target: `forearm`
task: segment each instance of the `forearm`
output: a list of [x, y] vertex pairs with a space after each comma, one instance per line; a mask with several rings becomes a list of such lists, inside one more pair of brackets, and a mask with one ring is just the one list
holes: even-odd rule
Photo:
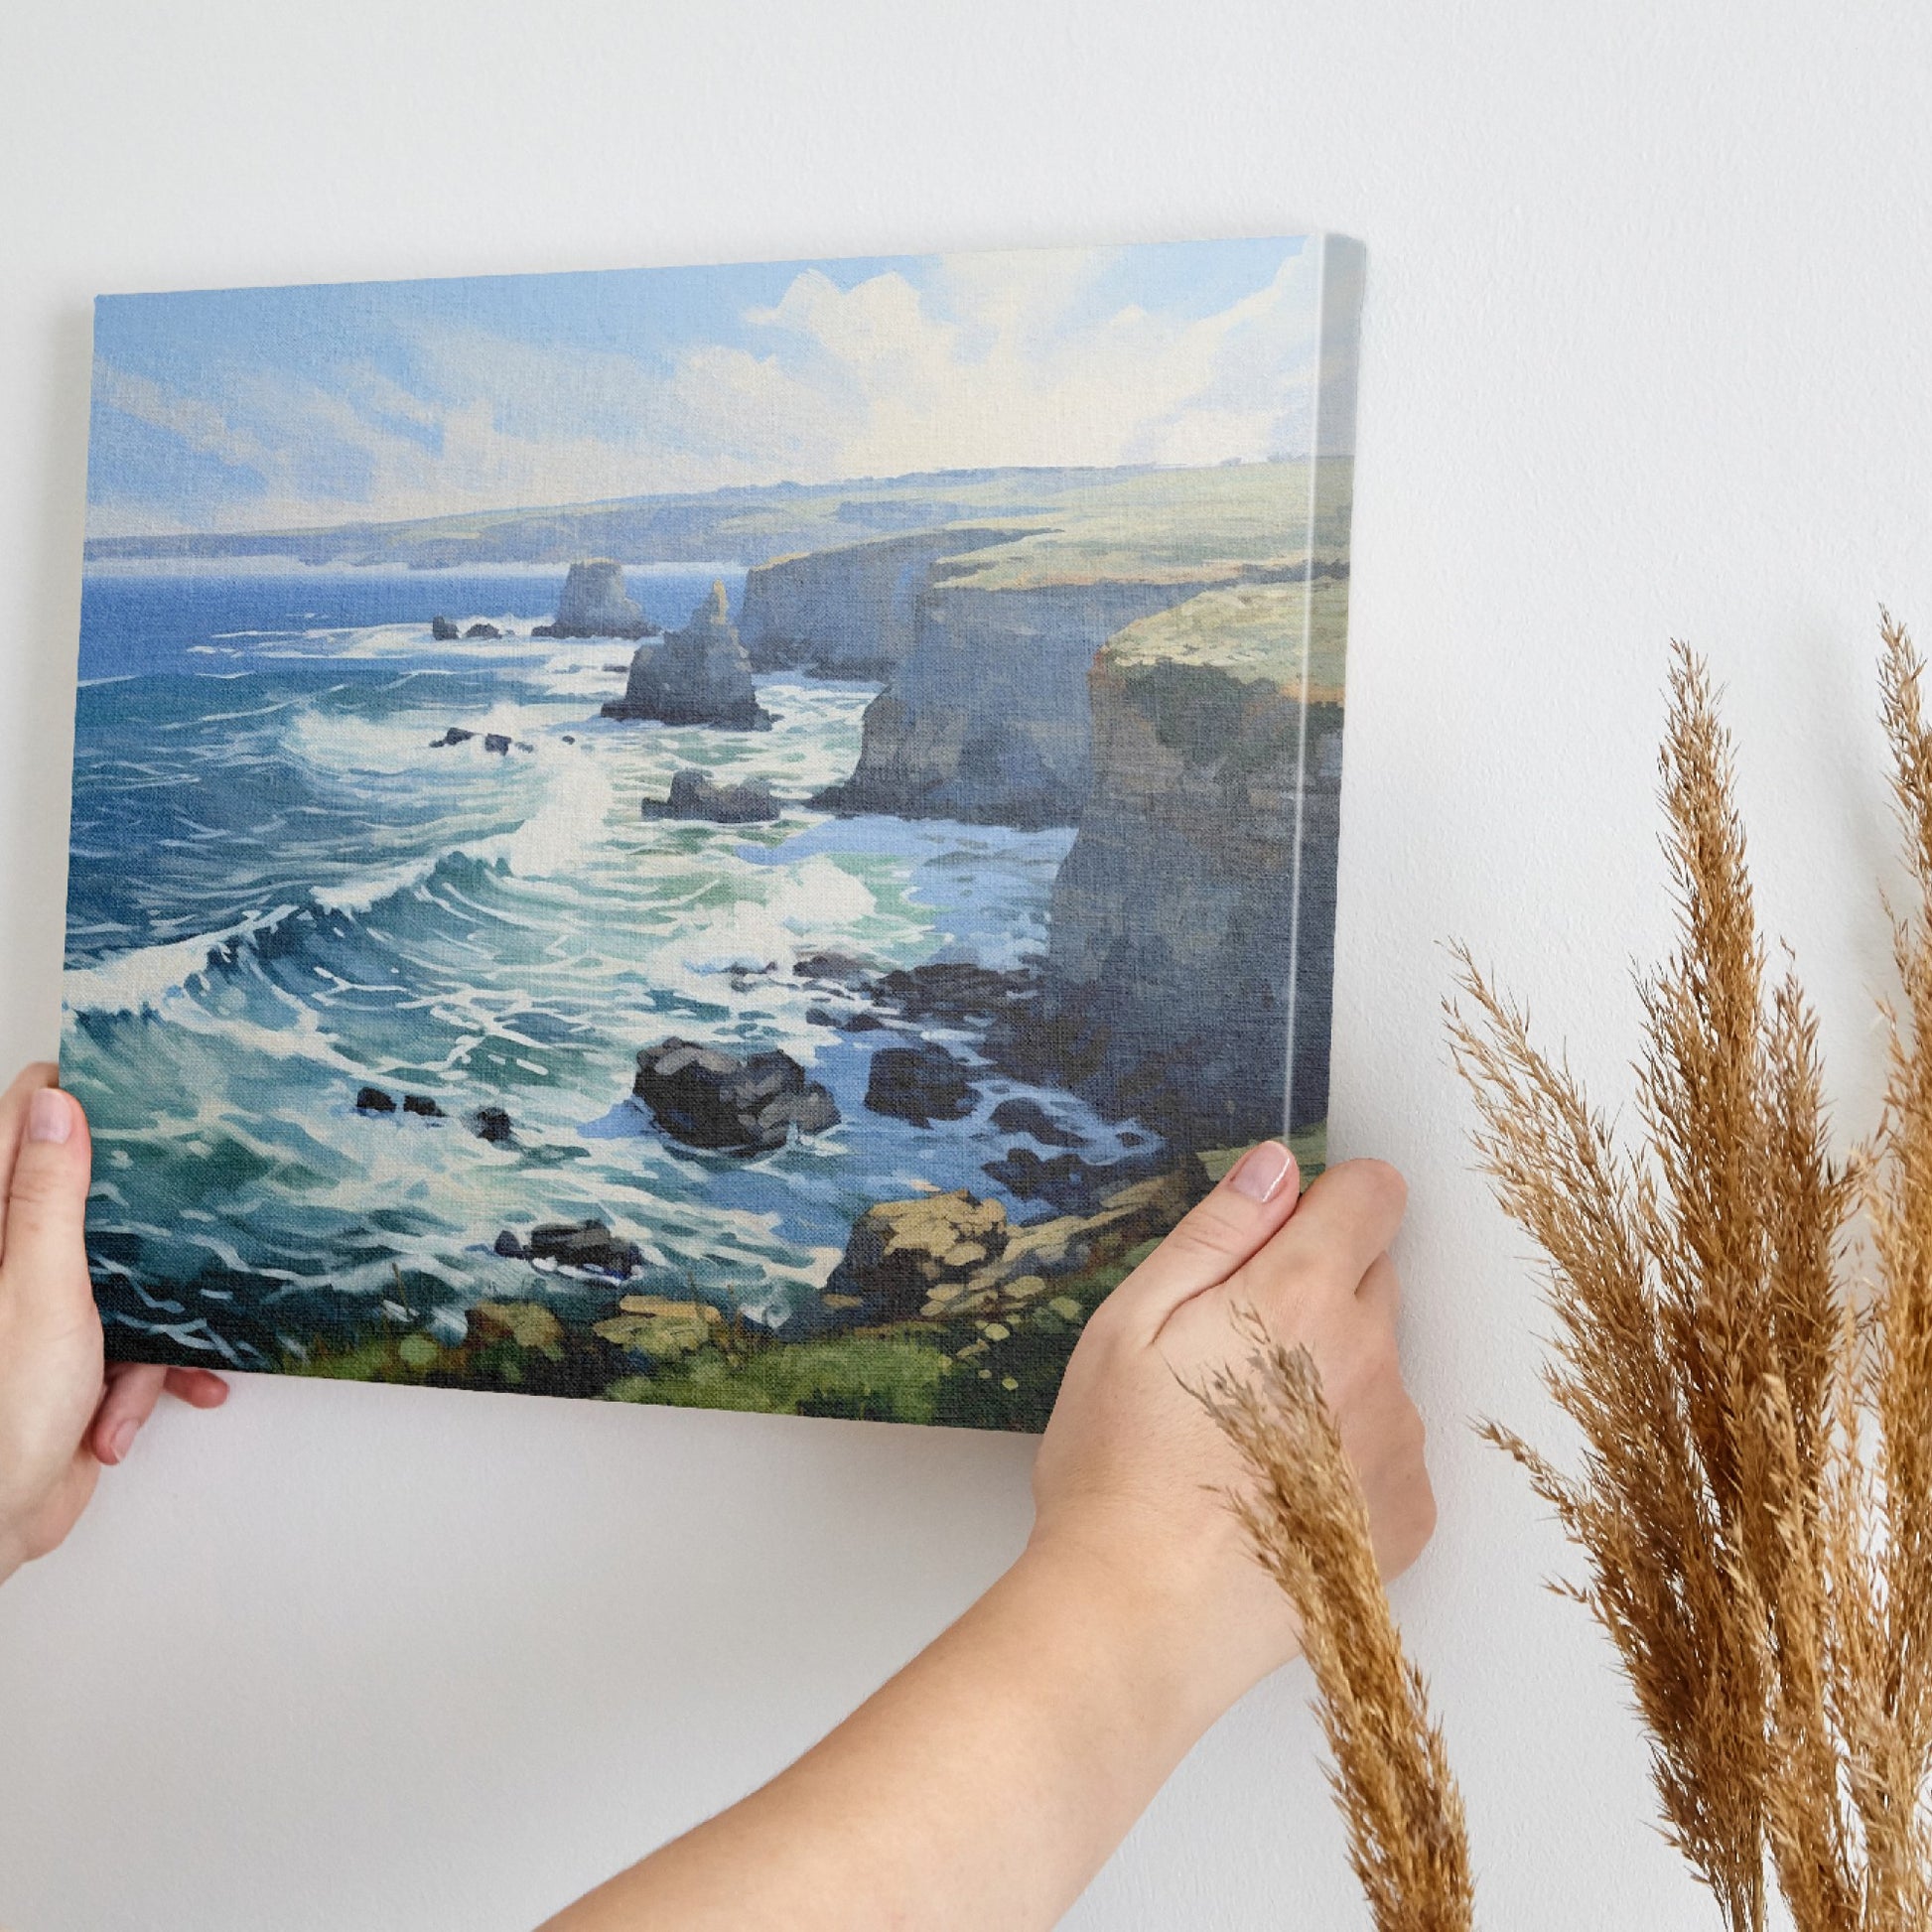
[[1053, 1925], [1221, 1707], [1193, 1664], [1199, 1634], [1180, 1627], [1180, 1605], [1071, 1553], [1034, 1549], [955, 1624], [819, 1745], [761, 1790], [615, 1879], [552, 1922], [551, 1932], [610, 1932], [643, 1926], [859, 1932], [874, 1928], [1028, 1928]]

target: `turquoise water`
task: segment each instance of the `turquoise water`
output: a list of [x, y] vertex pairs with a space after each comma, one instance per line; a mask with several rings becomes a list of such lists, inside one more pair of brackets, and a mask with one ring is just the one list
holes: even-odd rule
[[[89, 1243], [109, 1321], [247, 1367], [313, 1335], [349, 1332], [390, 1300], [456, 1337], [475, 1299], [583, 1291], [490, 1251], [498, 1229], [596, 1216], [644, 1250], [648, 1287], [700, 1293], [772, 1319], [828, 1272], [866, 1205], [933, 1185], [999, 1193], [980, 1169], [1010, 1144], [985, 1117], [1020, 1085], [989, 1075], [973, 1117], [924, 1129], [867, 1112], [862, 1102], [876, 1034], [843, 1035], [807, 1019], [817, 994], [789, 971], [799, 953], [831, 948], [894, 966], [956, 958], [1009, 967], [1041, 952], [1051, 881], [1072, 834], [812, 813], [802, 801], [852, 769], [871, 686], [779, 677], [759, 681], [772, 732], [738, 734], [603, 721], [598, 706], [621, 689], [630, 646], [606, 640], [431, 644], [431, 615], [528, 623], [553, 612], [562, 573], [89, 576], [77, 723], [64, 1075], [93, 1119], [97, 1153]], [[746, 1050], [780, 1045], [834, 1091], [843, 1125], [752, 1163], [675, 1147], [628, 1098], [637, 1050], [673, 1033]], [[730, 828], [642, 819], [680, 764], [768, 779], [788, 809], [776, 825]], [[660, 621], [682, 622], [714, 572], [632, 572], [630, 589]], [[448, 1118], [362, 1117], [352, 1104], [364, 1083], [435, 1097]], [[483, 1104], [508, 1110], [515, 1143], [486, 1144], [467, 1124]], [[1053, 1097], [1107, 1155], [1116, 1135], [1067, 1096]], [[480, 735], [458, 748], [430, 749], [452, 724]], [[513, 739], [507, 757], [483, 750], [485, 731]]]

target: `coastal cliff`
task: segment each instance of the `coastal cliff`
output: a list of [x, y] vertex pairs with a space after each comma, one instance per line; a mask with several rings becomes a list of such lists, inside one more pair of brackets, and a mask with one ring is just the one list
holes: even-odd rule
[[1062, 1077], [1105, 1112], [1139, 1114], [1195, 1145], [1232, 1145], [1324, 1119], [1339, 808], [1345, 582], [1257, 586], [1212, 591], [1120, 632], [1092, 664], [1093, 775], [1075, 842], [1054, 884], [1041, 1014], [1018, 1048], [1023, 1058], [1056, 1057]]
[[797, 668], [820, 677], [886, 681], [913, 647], [919, 605], [941, 560], [1014, 539], [1020, 533], [988, 528], [922, 532], [784, 558], [751, 569], [746, 580], [738, 628], [755, 670]]
[[820, 808], [1037, 827], [1076, 823], [1092, 776], [1092, 737], [1087, 678], [1096, 650], [1122, 627], [1197, 594], [1199, 580], [1166, 582], [1098, 581], [982, 589], [970, 584], [934, 583], [918, 604], [912, 644], [885, 690], [866, 710], [860, 759], [851, 778], [818, 794]]

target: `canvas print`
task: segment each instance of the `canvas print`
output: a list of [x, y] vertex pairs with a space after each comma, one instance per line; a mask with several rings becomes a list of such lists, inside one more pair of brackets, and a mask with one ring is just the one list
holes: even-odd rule
[[231, 1369], [972, 1427], [1039, 1429], [1081, 1326], [1111, 1288], [1252, 1140], [1281, 1131], [1318, 1169], [1327, 1107], [1360, 247], [1323, 237], [107, 297], [97, 303], [62, 1067], [95, 1127], [89, 1255], [113, 1355]]

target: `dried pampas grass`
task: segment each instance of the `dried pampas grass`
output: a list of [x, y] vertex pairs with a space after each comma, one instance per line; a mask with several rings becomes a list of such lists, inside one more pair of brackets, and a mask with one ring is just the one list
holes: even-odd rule
[[[1870, 1141], [1839, 1160], [1828, 1133], [1816, 1020], [1792, 971], [1771, 974], [1753, 903], [1726, 738], [1704, 664], [1678, 646], [1660, 770], [1679, 936], [1661, 970], [1638, 984], [1646, 1031], [1637, 1072], [1637, 1135], [1621, 1143], [1568, 1066], [1535, 1045], [1525, 1015], [1458, 951], [1461, 1002], [1448, 1008], [1453, 1054], [1477, 1101], [1476, 1151], [1504, 1208], [1544, 1253], [1554, 1327], [1546, 1381], [1583, 1440], [1572, 1468], [1497, 1424], [1483, 1432], [1519, 1462], [1586, 1560], [1585, 1582], [1557, 1587], [1589, 1609], [1613, 1643], [1650, 1740], [1653, 1778], [1668, 1835], [1709, 1888], [1730, 1932], [1762, 1932], [1776, 1891], [1798, 1932], [1900, 1932], [1932, 1925], [1932, 753], [1919, 660], [1902, 625], [1882, 615], [1881, 705], [1912, 897], [1892, 925], [1903, 1005], [1885, 1010], [1890, 1066], [1881, 1118]], [[1308, 1358], [1254, 1328], [1249, 1373], [1217, 1376], [1202, 1397], [1246, 1462], [1252, 1486], [1230, 1497], [1260, 1560], [1301, 1612], [1355, 1866], [1380, 1929], [1468, 1927], [1472, 1903], [1462, 1808], [1419, 1675], [1403, 1656], [1376, 1571], [1366, 1513]]]
[[[1587, 1582], [1572, 1589], [1613, 1641], [1651, 1740], [1653, 1775], [1669, 1835], [1710, 1888], [1733, 1932], [1758, 1932], [1773, 1881], [1800, 1932], [1926, 1926], [1932, 1897], [1924, 1808], [1932, 1728], [1932, 747], [1920, 702], [1920, 665], [1903, 627], [1883, 618], [1882, 707], [1915, 897], [1894, 933], [1907, 1013], [1890, 1019], [1890, 1082], [1874, 1142], [1841, 1163], [1829, 1147], [1815, 1020], [1792, 973], [1771, 980], [1754, 911], [1725, 737], [1703, 665], [1680, 646], [1661, 765], [1679, 941], [1659, 974], [1640, 984], [1647, 1035], [1637, 1074], [1641, 1140], [1623, 1149], [1564, 1063], [1534, 1046], [1524, 1015], [1459, 954], [1464, 1009], [1449, 1009], [1453, 1051], [1479, 1106], [1476, 1149], [1503, 1205], [1545, 1253], [1555, 1330], [1547, 1382], [1584, 1437], [1580, 1468], [1566, 1471], [1505, 1428], [1485, 1432], [1518, 1460], [1587, 1562]], [[1875, 1264], [1862, 1312], [1847, 1253], [1853, 1214], [1864, 1206]]]
[[1306, 1349], [1284, 1347], [1251, 1315], [1243, 1323], [1254, 1346], [1247, 1377], [1228, 1371], [1212, 1377], [1200, 1398], [1247, 1464], [1253, 1487], [1229, 1494], [1257, 1557], [1297, 1608], [1318, 1693], [1318, 1714], [1332, 1758], [1330, 1781], [1347, 1824], [1351, 1861], [1379, 1932], [1469, 1932], [1473, 1890], [1462, 1806], [1421, 1677], [1403, 1653], [1374, 1557], [1366, 1502], [1322, 1398], [1317, 1370]]

